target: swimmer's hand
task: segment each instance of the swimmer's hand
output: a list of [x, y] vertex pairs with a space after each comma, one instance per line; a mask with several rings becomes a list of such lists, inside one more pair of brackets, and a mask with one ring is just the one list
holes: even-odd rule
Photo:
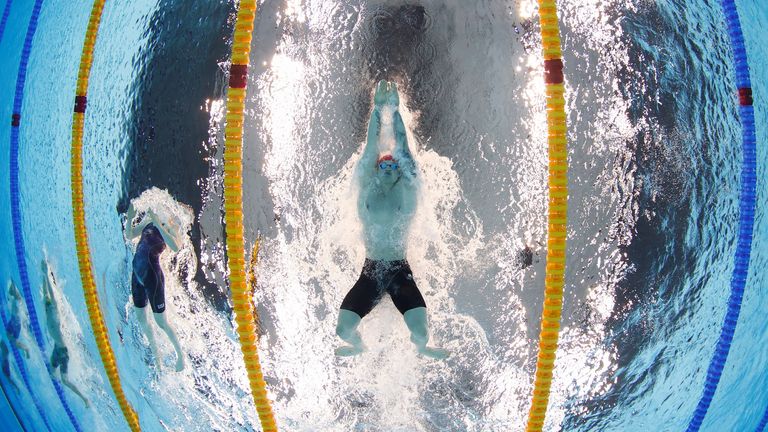
[[377, 108], [382, 106], [386, 104], [388, 99], [388, 94], [387, 81], [382, 80], [378, 82], [374, 96], [374, 103]]
[[423, 355], [434, 359], [441, 360], [446, 358], [451, 354], [447, 350], [440, 348], [434, 348], [425, 346], [418, 349], [418, 352]]
[[389, 84], [389, 92], [387, 100], [387, 104], [394, 107], [396, 110], [399, 105], [399, 96], [396, 83], [391, 81]]
[[347, 346], [343, 346], [335, 349], [335, 356], [346, 357], [353, 356], [361, 354], [365, 350], [363, 346], [353, 346], [349, 345]]
[[132, 202], [130, 202], [128, 208], [126, 212], [126, 217], [128, 224], [132, 224], [134, 218], [135, 218], [136, 214], [136, 210]]

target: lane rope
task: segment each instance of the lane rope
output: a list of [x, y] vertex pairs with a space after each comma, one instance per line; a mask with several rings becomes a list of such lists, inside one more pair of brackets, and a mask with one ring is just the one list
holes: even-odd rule
[[[13, 357], [18, 367], [19, 373], [26, 388], [29, 393], [35, 407], [48, 431], [52, 430], [43, 411], [42, 405], [36, 393], [32, 389], [27, 372], [18, 348], [12, 343], [10, 343], [10, 338], [7, 338], [10, 346]], [[5, 291], [0, 289], [0, 299], [2, 299], [2, 306], [0, 306], [0, 316], [4, 328], [9, 329], [9, 320], [4, 307], [5, 304], [9, 304], [5, 296]]]
[[552, 376], [558, 343], [562, 305], [566, 255], [567, 201], [567, 133], [564, 94], [564, 84], [563, 69], [556, 4], [554, 0], [539, 0], [539, 10], [544, 62], [544, 75], [546, 86], [546, 101], [548, 133], [549, 175], [548, 236], [545, 281], [545, 295], [542, 314], [538, 354], [532, 401], [526, 430], [530, 432], [542, 430], [544, 423], [549, 399]]
[[242, 184], [242, 146], [244, 115], [248, 67], [254, 20], [256, 16], [256, 0], [240, 0], [238, 8], [232, 47], [231, 64], [226, 106], [225, 146], [224, 157], [224, 192], [225, 226], [230, 289], [241, 348], [254, 402], [264, 432], [274, 432], [278, 430], [267, 393], [258, 355], [256, 329], [252, 303], [252, 294], [247, 284], [243, 227]]
[[[28, 272], [26, 264], [26, 255], [22, 224], [22, 218], [20, 204], [19, 175], [19, 163], [18, 159], [19, 147], [19, 131], [21, 119], [21, 113], [27, 69], [34, 36], [36, 31], [43, 0], [36, 0], [32, 12], [26, 34], [18, 74], [11, 123], [10, 160], [10, 192], [12, 220], [16, 257], [23, 294], [28, 313], [33, 334], [48, 371], [52, 370], [46, 354], [45, 343], [36, 311], [30, 285]], [[49, 372], [49, 377], [56, 391], [58, 397], [72, 425], [76, 431], [80, 432], [81, 428], [70, 407], [66, 400], [61, 384], [54, 378], [53, 374]]]
[[102, 363], [114, 394], [130, 429], [135, 432], [141, 430], [137, 414], [128, 402], [122, 388], [115, 359], [102, 313], [94, 278], [85, 219], [83, 183], [83, 136], [88, 84], [93, 58], [93, 53], [97, 37], [105, 0], [94, 0], [82, 50], [77, 83], [73, 117], [71, 152], [71, 173], [72, 205], [74, 224], [74, 235], [84, 296], [92, 328]]
[[756, 432], [763, 432], [765, 428], [768, 424], [768, 409], [767, 409], [764, 414], [761, 420], [756, 429]]
[[12, 2], [12, 0], [7, 0], [3, 11], [2, 17], [0, 20], [0, 42], [2, 41], [3, 37], [10, 11]]
[[737, 324], [748, 274], [754, 223], [756, 192], [756, 144], [754, 110], [747, 55], [737, 9], [733, 0], [721, 0], [721, 4], [726, 21], [733, 54], [733, 62], [736, 75], [737, 92], [739, 104], [739, 113], [742, 126], [742, 143], [743, 157], [741, 173], [741, 180], [738, 239], [734, 259], [734, 267], [730, 283], [731, 289], [726, 313], [715, 349], [709, 365], [703, 390], [687, 429], [690, 432], [698, 431], [706, 415], [720, 380], [728, 355]]

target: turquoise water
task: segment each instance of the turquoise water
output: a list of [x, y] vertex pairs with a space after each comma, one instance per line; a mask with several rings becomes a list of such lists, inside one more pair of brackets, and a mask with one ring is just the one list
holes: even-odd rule
[[[246, 238], [263, 237], [257, 298], [263, 329], [260, 354], [278, 423], [283, 430], [310, 431], [494, 431], [523, 429], [530, 400], [542, 296], [546, 226], [546, 148], [537, 15], [533, 1], [262, 2], [255, 25], [245, 146]], [[561, 342], [546, 430], [585, 431], [683, 430], [694, 411], [725, 311], [736, 240], [741, 152], [731, 55], [719, 5], [693, 1], [560, 2], [570, 137], [569, 255]], [[258, 430], [225, 289], [221, 211], [222, 104], [234, 8], [230, 2], [148, 1], [106, 3], [89, 87], [84, 159], [87, 224], [99, 294], [127, 398], [136, 409], [144, 430]], [[91, 398], [90, 410], [68, 389], [65, 396], [84, 430], [127, 430], [99, 360], [81, 289], [73, 238], [69, 168], [71, 113], [79, 58], [90, 6], [45, 0], [30, 56], [20, 132], [21, 215], [34, 307], [43, 319], [40, 261], [47, 256], [61, 282], [57, 293], [70, 355], [70, 377]], [[349, 179], [363, 140], [373, 83], [379, 78], [397, 79], [404, 95], [402, 109], [425, 184], [408, 254], [417, 280], [429, 305], [433, 339], [454, 353], [440, 364], [415, 356], [396, 310], [385, 301], [360, 328], [370, 351], [355, 359], [334, 359], [336, 312], [364, 260]], [[758, 205], [750, 273], [739, 322], [724, 373], [702, 431], [753, 431], [768, 407], [766, 292], [765, 166], [767, 50], [768, 9], [757, 1], [740, 1], [739, 6], [751, 68], [758, 136]], [[152, 186], [160, 187], [141, 198], [183, 220], [191, 229], [179, 256], [165, 256], [169, 321], [177, 329], [188, 365], [178, 374], [169, 368], [175, 358], [169, 343], [158, 332], [163, 368], [155, 367], [136, 323], [129, 292], [130, 249], [123, 241], [119, 210]], [[18, 65], [32, 1], [14, 1], [1, 45], [0, 118], [10, 118]], [[71, 430], [23, 314], [22, 340], [30, 347], [30, 388], [43, 404], [51, 430]], [[0, 283], [20, 282], [13, 241], [8, 180], [1, 181], [0, 202]], [[11, 359], [12, 376], [21, 391], [0, 374], [1, 386], [27, 430], [46, 430]], [[0, 123], [0, 166], [8, 166], [10, 123]], [[516, 254], [527, 243], [534, 251], [532, 266], [521, 269]]]

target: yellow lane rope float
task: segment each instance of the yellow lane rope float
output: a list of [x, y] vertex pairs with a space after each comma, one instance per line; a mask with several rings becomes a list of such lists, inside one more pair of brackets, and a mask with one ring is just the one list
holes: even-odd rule
[[251, 292], [248, 288], [245, 270], [242, 193], [242, 148], [244, 113], [247, 82], [247, 74], [254, 21], [256, 14], [256, 0], [240, 0], [233, 40], [229, 84], [226, 106], [225, 144], [224, 159], [224, 198], [227, 252], [229, 272], [229, 281], [240, 343], [254, 401], [261, 423], [263, 431], [270, 432], [278, 430], [275, 422], [262, 373], [257, 350], [257, 339]]
[[566, 258], [567, 188], [567, 135], [565, 110], [563, 69], [556, 4], [555, 0], [539, 0], [540, 19], [545, 73], [549, 158], [549, 200], [548, 233], [545, 285], [545, 295], [542, 316], [537, 365], [532, 401], [528, 419], [527, 431], [542, 431], [548, 403], [559, 334]]
[[82, 167], [83, 163], [82, 158], [84, 119], [87, 102], [87, 88], [93, 57], [93, 53], [105, 0], [96, 0], [93, 5], [85, 37], [78, 76], [73, 119], [71, 157], [71, 171], [72, 205], [74, 221], [74, 231], [79, 267], [83, 289], [93, 332], [99, 351], [100, 356], [111, 386], [121, 409], [132, 431], [140, 431], [139, 421], [135, 411], [128, 402], [122, 388], [115, 360], [101, 310], [94, 279], [85, 221]]

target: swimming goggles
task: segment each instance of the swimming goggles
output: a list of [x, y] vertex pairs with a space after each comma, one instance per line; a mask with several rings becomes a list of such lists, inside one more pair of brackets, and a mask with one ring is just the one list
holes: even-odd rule
[[391, 163], [384, 162], [380, 162], [379, 164], [379, 168], [383, 170], [389, 168], [393, 170], [397, 170], [398, 168], [398, 164], [393, 162]]

